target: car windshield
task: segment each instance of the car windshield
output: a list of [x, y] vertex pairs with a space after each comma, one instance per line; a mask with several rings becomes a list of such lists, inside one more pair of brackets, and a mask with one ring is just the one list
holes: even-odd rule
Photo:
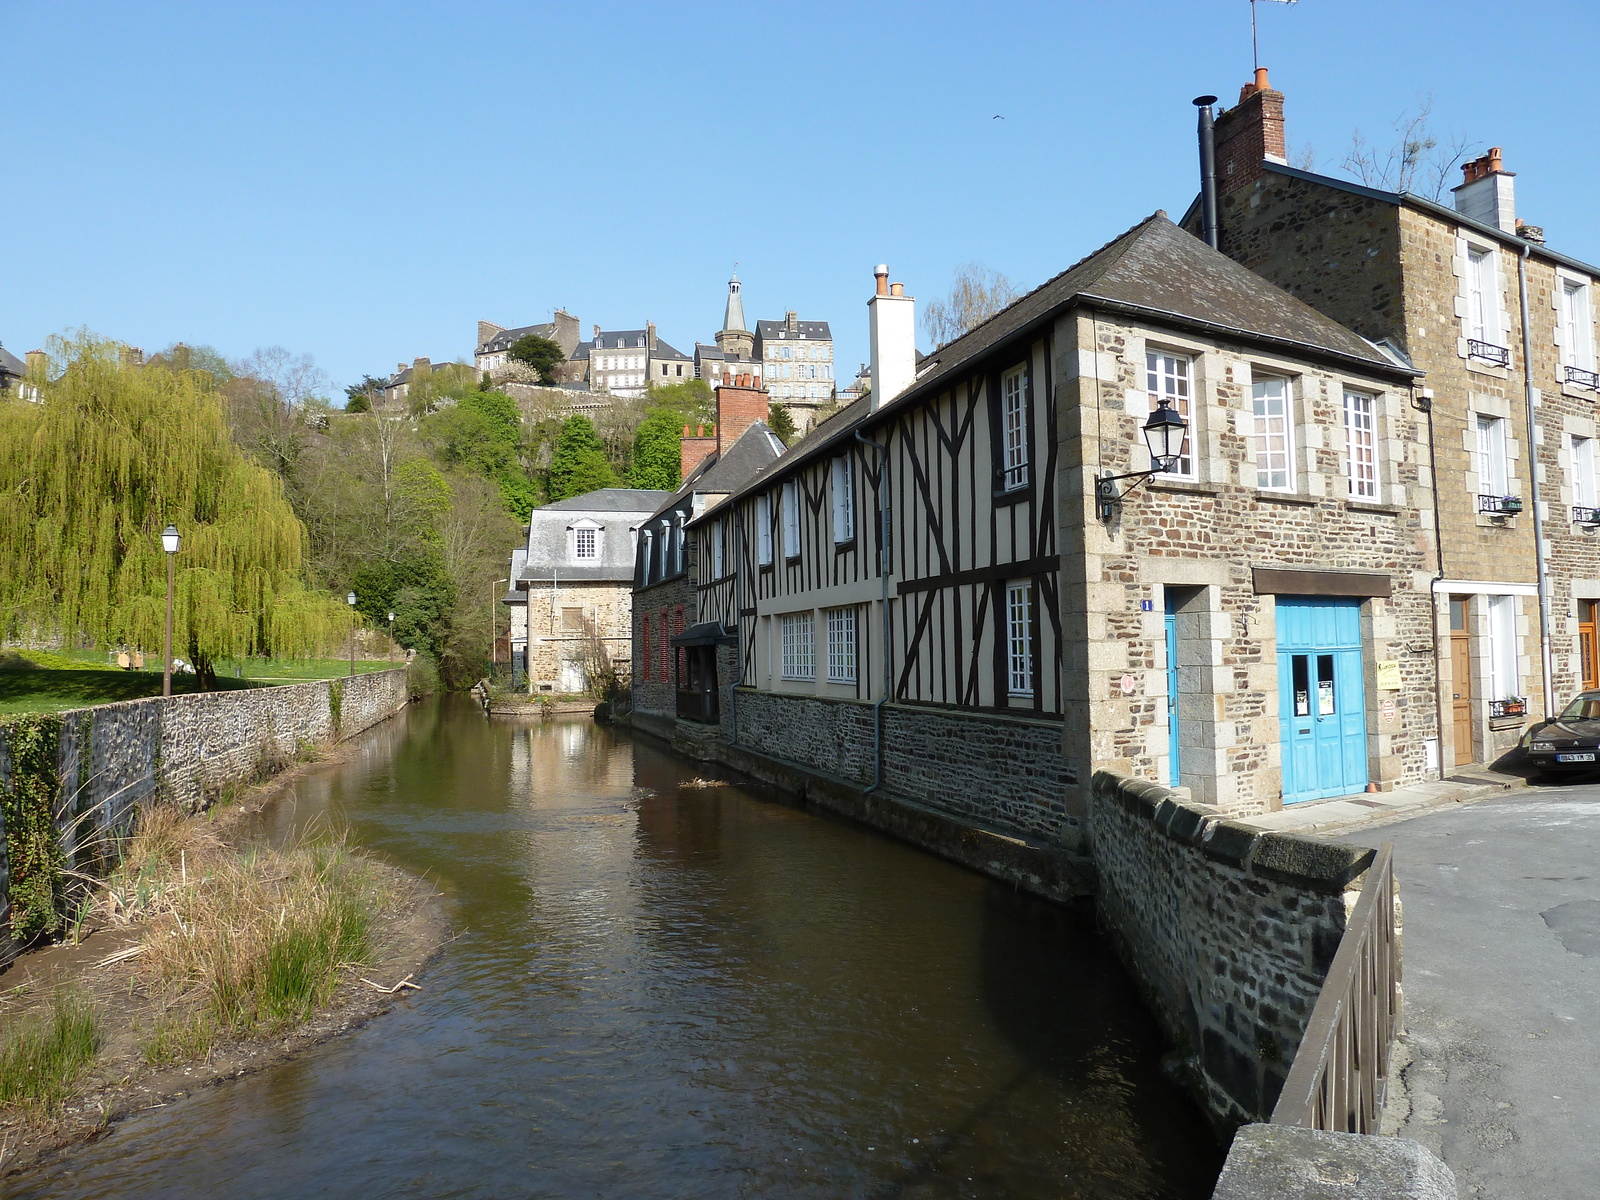
[[1600, 720], [1600, 693], [1586, 693], [1574, 699], [1561, 714], [1561, 720]]

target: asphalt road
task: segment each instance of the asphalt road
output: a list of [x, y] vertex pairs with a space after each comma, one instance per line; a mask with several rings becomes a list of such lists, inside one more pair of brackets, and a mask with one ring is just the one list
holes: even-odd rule
[[1571, 787], [1530, 789], [1511, 799], [1438, 811], [1351, 834], [1345, 841], [1374, 846], [1392, 840], [1401, 889], [1407, 1045], [1412, 1061], [1401, 1074], [1410, 1108], [1398, 1133], [1419, 1141], [1443, 1158], [1457, 1176], [1461, 1196], [1511, 1200], [1588, 1200], [1600, 1196], [1600, 782]]

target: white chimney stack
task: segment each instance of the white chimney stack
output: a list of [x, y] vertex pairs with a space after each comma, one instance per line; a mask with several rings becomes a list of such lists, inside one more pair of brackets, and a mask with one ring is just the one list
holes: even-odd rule
[[869, 313], [871, 372], [871, 407], [875, 411], [905, 391], [914, 382], [916, 367], [915, 331], [915, 298], [904, 296], [902, 284], [888, 284], [888, 266], [879, 264], [875, 269], [875, 295], [868, 301]]
[[1468, 217], [1499, 228], [1508, 233], [1518, 233], [1515, 213], [1513, 173], [1504, 170], [1501, 147], [1493, 147], [1488, 153], [1462, 165], [1464, 182], [1453, 189], [1454, 204], [1457, 211]]

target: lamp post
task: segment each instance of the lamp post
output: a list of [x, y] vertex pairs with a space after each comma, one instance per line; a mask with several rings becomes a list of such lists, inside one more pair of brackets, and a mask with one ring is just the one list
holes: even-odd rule
[[389, 649], [389, 660], [392, 665], [393, 659], [394, 642], [393, 635], [393, 625], [395, 618], [395, 613], [391, 610], [387, 615], [390, 644]]
[[[1107, 521], [1113, 519], [1120, 501], [1141, 483], [1150, 479], [1156, 474], [1173, 471], [1182, 457], [1186, 443], [1188, 426], [1182, 415], [1171, 407], [1167, 398], [1162, 397], [1141, 429], [1151, 458], [1151, 469], [1117, 475], [1108, 474], [1095, 479], [1098, 516]], [[1134, 480], [1127, 488], [1119, 492], [1117, 483], [1124, 480]]]
[[[350, 676], [353, 677], [355, 664], [355, 622], [353, 618], [350, 639]], [[347, 602], [353, 613], [357, 602], [356, 593], [352, 590], [347, 595]]]
[[180, 547], [181, 537], [176, 525], [170, 523], [161, 534], [162, 545], [168, 560], [165, 629], [163, 672], [163, 697], [171, 697], [173, 607], [175, 556]]

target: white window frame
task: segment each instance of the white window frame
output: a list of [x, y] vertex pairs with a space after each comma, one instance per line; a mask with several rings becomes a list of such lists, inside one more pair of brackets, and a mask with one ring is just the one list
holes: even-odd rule
[[[595, 525], [579, 525], [574, 528], [574, 543], [573, 558], [579, 561], [591, 561], [598, 560], [600, 556], [599, 551], [600, 529]], [[584, 550], [587, 542], [587, 554]]]
[[853, 684], [857, 682], [857, 609], [853, 607], [827, 608], [827, 682]]
[[1015, 697], [1033, 697], [1035, 687], [1035, 677], [1033, 635], [1033, 583], [1029, 580], [1009, 581], [1006, 586], [1006, 635], [1008, 674], [1008, 695]]
[[655, 536], [652, 530], [642, 530], [641, 585], [648, 586], [654, 582], [652, 575], [654, 564], [654, 544]]
[[773, 534], [771, 516], [771, 499], [769, 495], [763, 494], [757, 498], [756, 514], [758, 553], [758, 565], [769, 566], [773, 563]]
[[725, 572], [724, 533], [723, 522], [719, 520], [711, 523], [708, 532], [711, 545], [711, 555], [712, 579], [717, 580], [722, 578]]
[[675, 517], [674, 526], [673, 548], [675, 552], [674, 568], [672, 573], [677, 574], [687, 571], [688, 541], [686, 532], [687, 514], [681, 511]]
[[1377, 451], [1377, 397], [1370, 393], [1346, 388], [1344, 392], [1343, 413], [1346, 438], [1347, 474], [1350, 499], [1377, 500], [1379, 496]]
[[1571, 478], [1572, 482], [1572, 506], [1592, 508], [1597, 506], [1596, 491], [1596, 469], [1595, 438], [1591, 436], [1572, 435], [1570, 441]]
[[1487, 623], [1489, 680], [1490, 700], [1495, 701], [1521, 696], [1518, 674], [1517, 616], [1516, 597], [1509, 595], [1494, 595], [1487, 598], [1488, 618]]
[[[1295, 467], [1292, 381], [1285, 376], [1261, 375], [1252, 381], [1252, 412], [1251, 452], [1256, 466], [1256, 487], [1263, 490], [1292, 491], [1295, 487]], [[1271, 411], [1275, 405], [1279, 411], [1275, 413]]]
[[1475, 245], [1468, 241], [1465, 256], [1467, 312], [1466, 317], [1467, 338], [1497, 346], [1505, 346], [1505, 336], [1501, 322], [1497, 249], [1491, 246]]
[[1477, 413], [1475, 417], [1476, 443], [1476, 460], [1479, 496], [1503, 497], [1510, 494], [1510, 477], [1507, 447], [1507, 418], [1484, 413]]
[[780, 619], [781, 643], [781, 677], [786, 680], [801, 681], [815, 680], [814, 644], [814, 615], [811, 610], [798, 613], [783, 614]]
[[799, 484], [797, 480], [791, 479], [783, 484], [782, 502], [781, 507], [783, 552], [786, 559], [798, 557], [800, 553], [800, 515]]
[[1589, 371], [1594, 371], [1593, 319], [1592, 292], [1587, 281], [1562, 275], [1558, 277], [1562, 343], [1562, 365]]
[[1173, 471], [1162, 473], [1174, 478], [1193, 479], [1195, 475], [1194, 447], [1197, 441], [1197, 424], [1194, 418], [1195, 356], [1159, 349], [1146, 349], [1146, 387], [1150, 410], [1154, 412], [1163, 398], [1190, 426], [1185, 442], [1185, 454], [1181, 455]]
[[1002, 373], [1001, 381], [1002, 471], [1002, 490], [1008, 492], [1027, 486], [1029, 479], [1029, 445], [1027, 411], [1027, 375], [1026, 364], [1020, 364]]
[[830, 488], [832, 505], [833, 529], [833, 539], [836, 545], [853, 541], [855, 537], [855, 514], [852, 465], [849, 455], [843, 455], [832, 459]]

